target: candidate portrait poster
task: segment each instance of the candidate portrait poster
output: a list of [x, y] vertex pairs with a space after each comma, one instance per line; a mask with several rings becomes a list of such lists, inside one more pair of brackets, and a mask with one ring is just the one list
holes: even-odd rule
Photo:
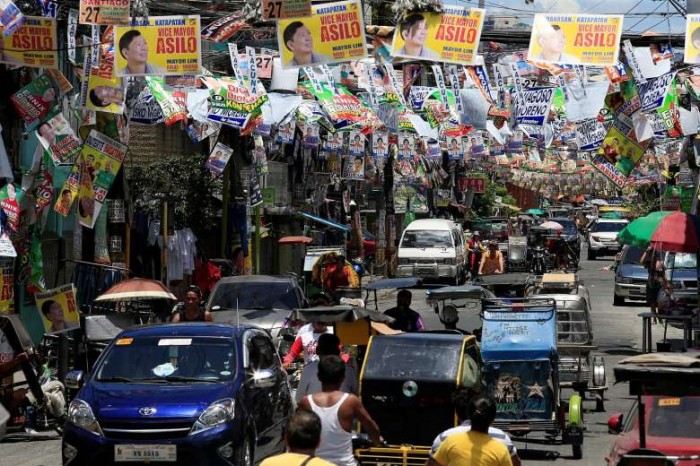
[[190, 16], [163, 16], [143, 18], [134, 18], [130, 26], [115, 26], [114, 31], [115, 77], [138, 76], [194, 75], [201, 74], [201, 58], [200, 15]]
[[81, 142], [75, 135], [69, 123], [61, 112], [52, 118], [43, 122], [38, 125], [36, 130], [37, 136], [46, 153], [48, 154], [55, 165], [63, 164], [67, 162], [72, 163], [80, 152], [81, 148]]
[[601, 66], [615, 66], [617, 62], [622, 31], [623, 15], [550, 14], [536, 14], [534, 20], [528, 53], [528, 59], [534, 62], [558, 64]]
[[45, 329], [45, 333], [54, 334], [79, 328], [80, 322], [76, 298], [76, 291], [73, 284], [67, 284], [35, 295], [36, 304], [38, 312]]
[[395, 29], [391, 50], [392, 56], [419, 60], [428, 60], [466, 65], [476, 65], [477, 52], [485, 16], [485, 10], [476, 8], [465, 8], [445, 5], [442, 13], [429, 13], [425, 12], [411, 13], [403, 17]]
[[3, 36], [7, 36], [11, 35], [21, 26], [24, 21], [24, 17], [22, 13], [15, 3], [9, 0], [0, 0], [0, 25], [2, 28], [2, 32]]
[[700, 64], [700, 14], [689, 14], [686, 18], [685, 50], [684, 57], [684, 62], [690, 64]]
[[352, 61], [367, 57], [367, 49], [365, 41], [365, 27], [362, 14], [361, 4], [359, 0], [347, 1], [312, 6], [312, 16], [308, 17], [280, 20], [277, 24], [277, 33], [278, 43], [283, 69], [289, 69], [312, 65], [316, 65]]
[[120, 25], [129, 24], [130, 8], [130, 0], [80, 0], [79, 19], [80, 24], [107, 25]]
[[23, 24], [10, 36], [2, 37], [2, 48], [0, 58], [0, 63], [23, 66], [54, 69], [58, 68], [58, 49], [56, 23], [56, 18], [26, 16]]
[[58, 97], [60, 94], [59, 84], [48, 74], [43, 74], [37, 78], [14, 94], [10, 98], [18, 113], [27, 126], [32, 126], [51, 114], [57, 112]]
[[212, 178], [215, 178], [222, 175], [229, 160], [233, 152], [233, 149], [218, 141], [205, 163], [205, 169], [211, 174]]
[[101, 76], [94, 67], [88, 80], [88, 86], [86, 102], [86, 109], [97, 111], [118, 114], [122, 114], [124, 110], [125, 92], [121, 78], [110, 78]]

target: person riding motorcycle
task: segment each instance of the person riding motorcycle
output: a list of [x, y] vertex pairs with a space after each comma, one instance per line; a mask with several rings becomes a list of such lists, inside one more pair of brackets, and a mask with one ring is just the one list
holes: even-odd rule
[[490, 240], [488, 246], [488, 252], [482, 256], [481, 263], [479, 267], [479, 274], [489, 275], [492, 274], [501, 274], [505, 272], [503, 254], [498, 250], [498, 243], [494, 240]]
[[469, 271], [471, 278], [476, 278], [481, 262], [482, 255], [488, 249], [483, 244], [480, 233], [479, 231], [474, 231], [471, 238], [468, 243], [469, 255]]

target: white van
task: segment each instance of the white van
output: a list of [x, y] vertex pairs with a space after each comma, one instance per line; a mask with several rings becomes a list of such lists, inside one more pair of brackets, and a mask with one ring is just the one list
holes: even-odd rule
[[404, 231], [399, 244], [397, 277], [417, 277], [427, 279], [448, 279], [455, 284], [461, 284], [466, 271], [466, 249], [464, 236], [461, 225], [455, 223], [449, 220], [439, 219], [424, 219], [411, 222]]

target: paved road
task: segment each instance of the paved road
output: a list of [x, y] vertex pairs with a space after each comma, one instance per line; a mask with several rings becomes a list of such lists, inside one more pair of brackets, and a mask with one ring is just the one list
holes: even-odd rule
[[[572, 460], [571, 447], [563, 445], [542, 445], [532, 440], [516, 443], [526, 465], [601, 465], [614, 437], [607, 433], [607, 420], [612, 412], [627, 412], [631, 404], [626, 385], [613, 386], [612, 367], [619, 359], [638, 352], [641, 345], [641, 323], [636, 314], [647, 309], [640, 303], [630, 304], [620, 307], [612, 307], [613, 272], [604, 270], [612, 264], [611, 257], [594, 261], [582, 261], [580, 277], [589, 288], [592, 301], [595, 344], [599, 345], [599, 353], [605, 358], [609, 389], [606, 395], [606, 413], [594, 413], [595, 403], [584, 402], [586, 429], [582, 460]], [[59, 439], [53, 438], [48, 440], [3, 442], [0, 448], [0, 466], [57, 466], [61, 464]], [[429, 328], [441, 328], [438, 318], [425, 302], [423, 291], [415, 290], [413, 308], [422, 313]], [[395, 292], [380, 294], [380, 309], [385, 309], [395, 301]], [[470, 329], [476, 327], [463, 320], [464, 328]]]

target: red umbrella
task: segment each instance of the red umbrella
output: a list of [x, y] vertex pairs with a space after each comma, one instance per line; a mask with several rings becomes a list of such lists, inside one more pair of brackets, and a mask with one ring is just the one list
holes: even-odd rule
[[651, 238], [650, 245], [657, 250], [662, 251], [685, 253], [697, 253], [700, 245], [700, 216], [692, 215], [680, 212], [675, 212], [663, 218], [659, 223]]
[[166, 299], [174, 301], [178, 299], [160, 282], [153, 280], [141, 278], [133, 278], [135, 279], [126, 280], [118, 283], [94, 300], [97, 301], [138, 301], [143, 300]]

